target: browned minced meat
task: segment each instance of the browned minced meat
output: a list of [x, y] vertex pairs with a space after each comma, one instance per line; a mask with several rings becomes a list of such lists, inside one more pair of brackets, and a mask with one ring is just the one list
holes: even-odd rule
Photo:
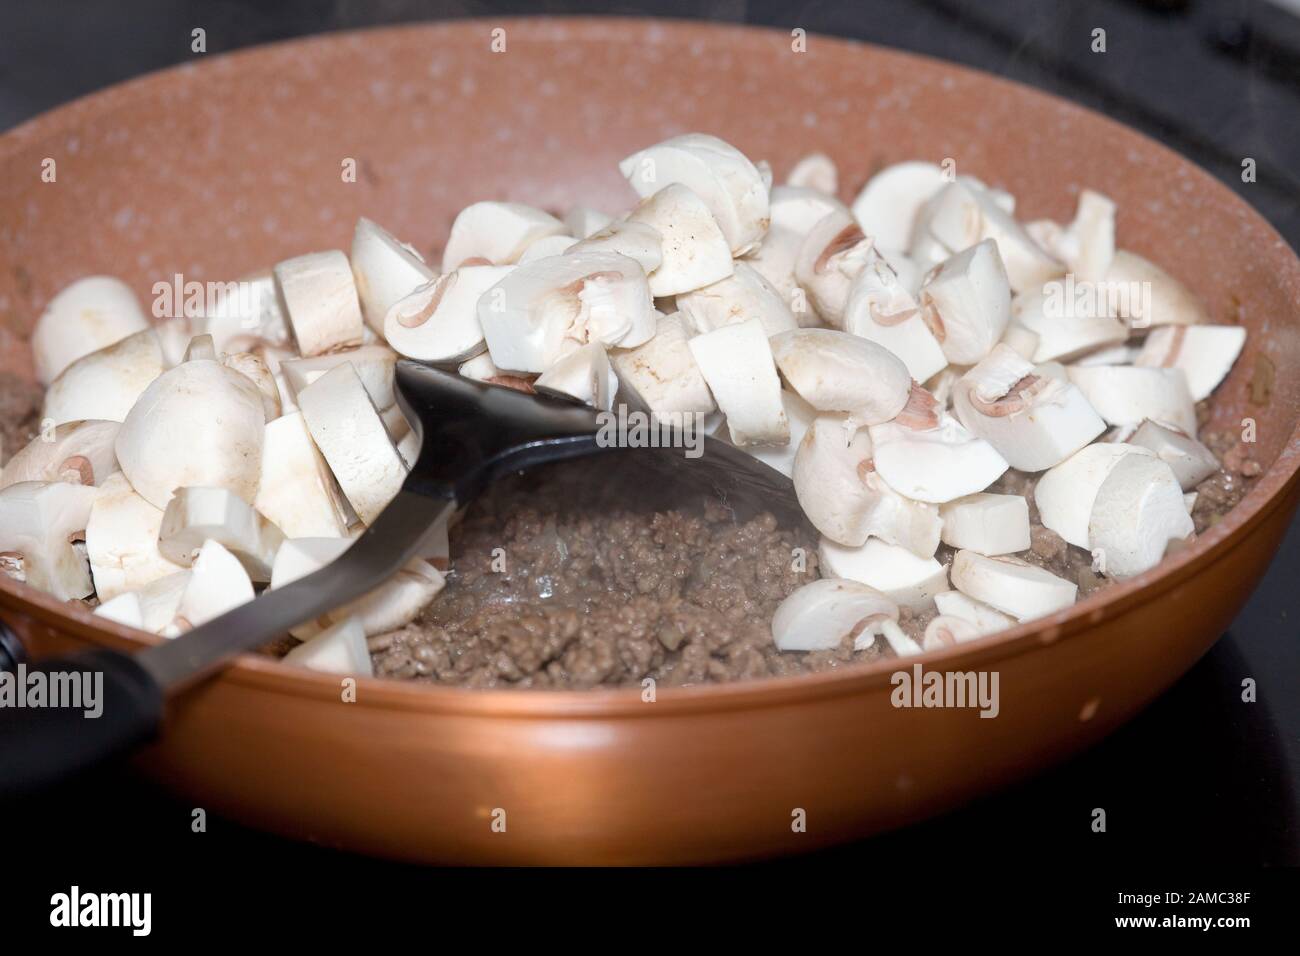
[[0, 372], [0, 466], [34, 438], [39, 430], [40, 413], [43, 402], [43, 390], [39, 385], [8, 372]]

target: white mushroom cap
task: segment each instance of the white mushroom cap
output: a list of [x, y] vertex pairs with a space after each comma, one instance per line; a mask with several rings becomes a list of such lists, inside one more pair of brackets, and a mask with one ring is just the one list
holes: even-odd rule
[[733, 274], [732, 254], [722, 230], [703, 200], [685, 185], [675, 183], [665, 187], [642, 201], [627, 217], [628, 221], [642, 223], [653, 228], [661, 237], [661, 264], [649, 277], [649, 289], [655, 297], [675, 295], [708, 285]]
[[185, 487], [177, 490], [164, 513], [157, 535], [157, 549], [171, 561], [180, 566], [190, 565], [207, 540], [216, 540], [239, 559], [254, 582], [263, 583], [269, 581], [274, 555], [285, 539], [283, 532], [241, 498], [224, 488]]
[[604, 346], [594, 342], [581, 347], [565, 356], [540, 375], [534, 382], [534, 387], [539, 390], [551, 390], [578, 399], [598, 409], [609, 410], [618, 387], [618, 380], [610, 365]]
[[756, 247], [766, 233], [770, 223], [769, 188], [758, 168], [741, 152], [717, 137], [699, 133], [690, 133], [669, 139], [631, 155], [619, 163], [620, 170], [638, 195], [644, 198], [671, 184], [682, 183], [701, 198], [720, 227], [732, 253], [739, 256]]
[[1228, 374], [1243, 348], [1246, 338], [1246, 330], [1240, 326], [1217, 325], [1176, 326], [1160, 326], [1151, 331], [1135, 361], [1138, 367], [1178, 368], [1184, 373], [1192, 399], [1198, 401], [1207, 398]]
[[958, 381], [953, 390], [954, 411], [964, 426], [993, 445], [1012, 467], [1027, 472], [1040, 471], [1059, 463], [1105, 431], [1105, 424], [1078, 388], [1048, 374], [1043, 374], [1005, 345], [1000, 344]]
[[302, 413], [298, 410], [266, 424], [258, 489], [253, 503], [256, 510], [291, 537], [342, 537], [347, 535], [350, 510], [329, 467], [312, 440]]
[[803, 651], [833, 649], [862, 628], [884, 619], [897, 620], [899, 607], [876, 589], [855, 581], [823, 578], [802, 586], [783, 600], [774, 613], [771, 626], [776, 645], [780, 651]]
[[1115, 251], [1112, 264], [1106, 276], [1106, 283], [1117, 288], [1148, 289], [1150, 298], [1150, 315], [1143, 314], [1142, 296], [1131, 297], [1131, 302], [1120, 302], [1119, 317], [1127, 320], [1135, 328], [1164, 325], [1191, 325], [1208, 323], [1209, 317], [1203, 305], [1189, 289], [1158, 266], [1133, 252], [1123, 249]]
[[738, 446], [788, 443], [790, 434], [781, 399], [781, 386], [766, 332], [760, 320], [754, 317], [741, 323], [722, 327], [689, 340], [688, 346], [720, 410], [726, 415], [731, 441]]
[[662, 238], [657, 230], [646, 222], [631, 220], [621, 220], [612, 222], [596, 233], [569, 246], [565, 251], [571, 254], [581, 252], [609, 252], [621, 254], [635, 260], [648, 276], [661, 266], [663, 259]]
[[331, 250], [305, 255], [279, 263], [273, 269], [276, 284], [295, 343], [304, 357], [362, 345], [364, 325], [351, 265], [343, 251]]
[[[518, 258], [517, 264], [524, 264], [540, 259], [563, 254], [573, 248], [580, 241], [573, 236], [566, 234], [558, 234], [540, 238], [531, 243]], [[509, 268], [504, 266], [496, 268]]]
[[1128, 440], [1132, 445], [1148, 449], [1170, 466], [1184, 492], [1188, 492], [1219, 470], [1219, 462], [1209, 448], [1194, 438], [1174, 428], [1153, 421], [1144, 421]]
[[385, 337], [394, 350], [405, 356], [427, 362], [459, 362], [472, 356], [484, 348], [484, 336], [478, 313], [478, 303], [483, 294], [512, 271], [514, 266], [481, 265], [461, 267], [419, 287], [392, 306], [383, 324]]
[[978, 362], [1001, 340], [1010, 319], [1010, 289], [996, 243], [986, 240], [948, 258], [926, 281], [920, 293], [920, 303], [930, 314], [929, 323], [947, 359], [954, 364], [972, 364]]
[[1120, 459], [1110, 471], [1097, 493], [1089, 520], [1089, 536], [1093, 552], [1101, 559], [1104, 573], [1119, 579], [1139, 574], [1160, 562], [1170, 541], [1185, 539], [1194, 532], [1194, 526], [1185, 504], [1182, 491], [1170, 467], [1153, 454], [1131, 454]]
[[174, 620], [164, 631], [165, 636], [172, 637], [214, 619], [243, 604], [253, 600], [255, 596], [253, 585], [241, 562], [216, 540], [210, 540], [203, 544], [193, 561], [190, 574], [179, 601]]
[[282, 659], [284, 663], [322, 672], [342, 675], [372, 677], [374, 672], [364, 630], [357, 618], [346, 618], [310, 640], [290, 650]]
[[83, 598], [92, 594], [92, 583], [87, 560], [73, 544], [73, 537], [80, 537], [86, 526], [98, 490], [91, 486], [60, 482], [33, 482], [14, 483], [0, 492], [0, 571], [63, 600]]
[[119, 472], [109, 477], [100, 488], [100, 492], [90, 510], [85, 530], [86, 549], [97, 595], [102, 602], [125, 592], [138, 590], [157, 580], [182, 570], [181, 566], [169, 559], [159, 548], [159, 533], [164, 513], [135, 492], [123, 474]]
[[1068, 369], [1070, 381], [1078, 388], [1107, 423], [1114, 425], [1138, 425], [1146, 418], [1170, 423], [1189, 434], [1195, 433], [1197, 425], [1194, 402], [1189, 390], [1186, 377], [1181, 369], [1120, 366], [1073, 366]]
[[82, 357], [68, 365], [50, 385], [45, 396], [43, 417], [57, 425], [80, 420], [95, 419], [121, 422], [144, 391], [165, 369], [164, 355], [157, 334], [151, 329], [128, 336], [116, 343]]
[[[1038, 363], [1056, 360], [1067, 361], [1103, 347], [1125, 342], [1129, 333], [1124, 323], [1109, 314], [1089, 315], [1077, 314], [1074, 303], [1065, 303], [1064, 284], [1055, 279], [1038, 289], [1026, 290], [1015, 297], [1011, 304], [1012, 327], [1018, 324], [1036, 333], [1038, 345], [1028, 359]], [[1055, 300], [1068, 305], [1066, 314], [1055, 314], [1048, 306]]]
[[611, 216], [587, 206], [578, 205], [571, 208], [565, 217], [564, 222], [569, 234], [580, 239], [589, 237], [614, 221]]
[[796, 187], [810, 188], [834, 197], [838, 190], [838, 172], [834, 161], [824, 153], [816, 152], [806, 155], [797, 162], [787, 177], [787, 184]]
[[771, 351], [784, 378], [798, 394], [819, 411], [841, 411], [848, 414], [850, 426], [879, 423], [895, 417], [907, 403], [912, 387], [911, 377], [905, 364], [886, 348], [865, 338], [836, 330], [809, 328], [784, 332], [771, 338]]
[[1035, 500], [1042, 524], [1071, 544], [1090, 551], [1089, 521], [1096, 496], [1107, 476], [1119, 461], [1131, 454], [1149, 455], [1148, 450], [1118, 442], [1101, 442], [1086, 446], [1042, 475], [1034, 489]]
[[374, 344], [309, 358], [287, 359], [281, 365], [281, 371], [296, 399], [299, 393], [327, 373], [344, 364], [351, 365], [374, 405], [380, 409], [390, 407], [396, 400], [393, 386], [397, 353], [387, 346]]
[[752, 318], [759, 319], [768, 337], [800, 327], [794, 315], [780, 293], [757, 271], [743, 260], [735, 263], [733, 275], [710, 285], [677, 296], [676, 304], [681, 315], [695, 334], [702, 334]]
[[369, 219], [362, 217], [357, 220], [352, 242], [350, 262], [358, 299], [366, 322], [375, 331], [383, 333], [385, 318], [393, 305], [418, 287], [433, 280], [436, 274], [413, 247], [400, 242], [391, 234]]
[[112, 421], [82, 420], [57, 425], [48, 439], [40, 434], [9, 459], [0, 475], [0, 490], [18, 482], [33, 481], [51, 482], [55, 481], [100, 486], [118, 467], [113, 445], [121, 423]]
[[844, 311], [853, 282], [860, 272], [876, 259], [871, 239], [865, 236], [852, 216], [843, 212], [833, 212], [822, 219], [808, 232], [801, 246], [795, 267], [795, 276], [801, 287], [805, 289], [816, 311], [827, 324], [837, 328], [842, 326]]
[[942, 538], [944, 543], [958, 549], [967, 549], [991, 556], [1028, 550], [1031, 545], [1028, 503], [1022, 495], [977, 493], [951, 501], [941, 506], [940, 512], [943, 523]]
[[795, 393], [787, 389], [782, 389], [781, 396], [782, 403], [790, 429], [790, 441], [784, 446], [750, 446], [746, 450], [754, 457], [788, 477], [792, 477], [795, 457], [804, 436], [813, 421], [817, 416], [817, 411]]
[[863, 231], [872, 236], [879, 247], [897, 250], [908, 249], [919, 212], [924, 204], [946, 184], [945, 174], [937, 164], [921, 161], [905, 161], [881, 169], [866, 183], [852, 204], [852, 212]]
[[904, 285], [891, 265], [881, 256], [875, 255], [872, 260], [858, 275], [851, 285], [843, 316], [843, 327], [846, 332], [866, 338], [888, 349], [903, 361], [911, 377], [917, 381], [927, 381], [949, 363], [938, 340], [926, 321], [932, 315], [922, 311], [913, 295]]
[[282, 414], [282, 405], [278, 383], [263, 358], [251, 352], [237, 352], [223, 355], [220, 361], [224, 366], [245, 376], [256, 386], [262, 397], [264, 416], [267, 421], [272, 421]]
[[658, 316], [655, 335], [646, 343], [631, 349], [616, 349], [609, 353], [610, 360], [623, 388], [638, 397], [647, 410], [658, 414], [681, 413], [709, 413], [716, 409], [715, 402], [688, 346], [688, 335], [680, 314]]
[[951, 570], [952, 585], [963, 593], [1021, 621], [1038, 618], [1072, 605], [1076, 599], [1078, 585], [1012, 556], [986, 556], [970, 550], [961, 550], [955, 555]]
[[250, 502], [255, 496], [259, 479], [265, 418], [261, 393], [246, 376], [209, 360], [187, 362], [164, 373], [146, 389], [123, 423], [114, 445], [119, 464], [135, 491], [157, 508], [165, 508], [175, 489], [190, 485], [225, 486]]
[[987, 604], [969, 597], [959, 591], [953, 590], [935, 594], [935, 604], [940, 615], [960, 618], [975, 626], [980, 636], [992, 633], [1014, 626], [1014, 619]]
[[823, 536], [819, 545], [819, 565], [823, 574], [859, 582], [874, 588], [900, 605], [919, 611], [932, 607], [935, 594], [948, 589], [946, 569], [931, 557], [920, 557], [903, 547], [872, 537], [859, 547], [845, 547]]
[[448, 273], [472, 260], [477, 264], [482, 260], [489, 264], [502, 265], [515, 263], [531, 243], [544, 237], [565, 232], [564, 224], [546, 212], [524, 204], [506, 202], [484, 201], [475, 203], [463, 209], [453, 222], [443, 254], [442, 273]]
[[299, 405], [312, 439], [328, 463], [344, 494], [362, 521], [369, 526], [397, 493], [406, 477], [407, 467], [390, 437], [378, 412], [353, 366], [347, 362], [334, 368], [298, 393]]
[[70, 365], [78, 359], [109, 346], [149, 327], [149, 321], [131, 288], [119, 279], [106, 276], [91, 276], [74, 281], [51, 299], [33, 329], [31, 343], [37, 381], [48, 386]]
[[592, 342], [629, 347], [642, 344], [654, 334], [656, 313], [644, 273], [636, 261], [615, 253], [595, 252], [559, 255], [519, 266], [480, 297], [477, 312], [494, 364], [504, 369], [528, 372], [543, 372], [576, 346]]

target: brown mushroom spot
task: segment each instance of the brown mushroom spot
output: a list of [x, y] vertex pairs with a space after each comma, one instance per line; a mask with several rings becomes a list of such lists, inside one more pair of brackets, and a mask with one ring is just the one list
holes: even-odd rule
[[946, 338], [946, 327], [941, 317], [931, 301], [927, 300], [920, 310], [920, 315], [922, 320], [938, 342], [942, 343]]
[[990, 403], [980, 399], [973, 388], [968, 396], [973, 407], [982, 414], [988, 417], [1006, 417], [1021, 411], [1031, 405], [1031, 396], [1046, 379], [1030, 372], [1013, 384], [1003, 396]]
[[870, 458], [866, 458], [859, 462], [856, 469], [859, 480], [866, 485], [870, 476], [875, 472], [874, 461]]
[[66, 482], [90, 486], [94, 484], [93, 466], [89, 459], [79, 454], [68, 458], [59, 465], [58, 472], [58, 480]]
[[485, 257], [479, 256], [472, 256], [459, 264], [457, 268], [468, 266], [486, 266], [493, 265], [492, 261]]
[[487, 382], [531, 394], [536, 393], [531, 379], [519, 376], [503, 374], [485, 379]]
[[823, 273], [827, 270], [830, 259], [839, 254], [853, 247], [866, 238], [860, 227], [856, 224], [851, 224], [839, 232], [825, 247], [814, 264], [814, 272]]
[[914, 430], [926, 430], [939, 427], [939, 403], [932, 394], [914, 381], [906, 403], [894, 420], [896, 424]]
[[[397, 324], [405, 328], [416, 328], [427, 322], [436, 312], [444, 296], [456, 280], [456, 273], [452, 272], [439, 277], [434, 282], [429, 298], [425, 301], [413, 312], [402, 311], [399, 302], [396, 317]], [[413, 295], [420, 294], [421, 290], [417, 290]]]

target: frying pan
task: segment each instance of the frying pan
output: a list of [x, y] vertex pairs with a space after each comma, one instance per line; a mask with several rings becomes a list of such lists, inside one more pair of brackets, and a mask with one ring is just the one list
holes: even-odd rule
[[[356, 216], [369, 215], [432, 256], [454, 213], [472, 200], [498, 197], [562, 209], [575, 201], [616, 212], [632, 201], [615, 162], [637, 148], [691, 128], [711, 132], [772, 163], [779, 181], [801, 154], [820, 149], [835, 157], [849, 191], [882, 165], [907, 158], [956, 159], [958, 169], [1015, 193], [1020, 217], [1069, 219], [1080, 187], [1094, 187], [1119, 202], [1119, 243], [1159, 263], [1201, 295], [1217, 322], [1239, 322], [1251, 331], [1244, 354], [1214, 399], [1213, 427], [1257, 426], [1253, 457], [1267, 469], [1242, 503], [1194, 543], [1148, 573], [1090, 596], [1069, 610], [920, 660], [925, 669], [998, 672], [1000, 714], [983, 720], [975, 710], [894, 708], [890, 662], [805, 677], [660, 691], [649, 703], [637, 691], [489, 692], [362, 679], [355, 703], [341, 701], [337, 679], [248, 656], [170, 709], [163, 738], [139, 759], [143, 770], [211, 811], [301, 839], [407, 860], [488, 863], [706, 862], [800, 851], [880, 831], [943, 811], [1077, 753], [1122, 724], [1182, 675], [1225, 629], [1262, 575], [1297, 505], [1300, 401], [1300, 261], [1263, 219], [1210, 176], [1153, 141], [1064, 101], [941, 61], [815, 36], [797, 53], [787, 32], [633, 19], [474, 21], [333, 35], [213, 58], [131, 82], [69, 105], [0, 137], [0, 368], [31, 373], [25, 338], [48, 297], [77, 276], [102, 271], [128, 279], [147, 302], [157, 280], [232, 278], [309, 250], [346, 247]], [[0, 579], [0, 614], [34, 658], [94, 646], [133, 650], [156, 640]], [[58, 183], [40, 183], [44, 158], [57, 159]], [[506, 53], [491, 52], [495, 28], [506, 30]], [[349, 158], [359, 171], [354, 183], [339, 174]]]

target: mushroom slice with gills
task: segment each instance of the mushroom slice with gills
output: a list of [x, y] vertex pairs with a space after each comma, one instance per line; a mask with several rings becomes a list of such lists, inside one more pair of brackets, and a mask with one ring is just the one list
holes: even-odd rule
[[1122, 442], [1099, 442], [1086, 446], [1042, 475], [1034, 489], [1034, 496], [1042, 524], [1071, 544], [1090, 551], [1089, 520], [1097, 493], [1110, 472], [1119, 461], [1131, 454], [1150, 455], [1150, 450]]
[[396, 400], [393, 386], [397, 353], [386, 345], [374, 344], [309, 358], [287, 359], [281, 365], [281, 370], [295, 398], [307, 387], [329, 372], [341, 365], [351, 365], [376, 408], [389, 408]]
[[1220, 465], [1213, 452], [1198, 440], [1173, 427], [1153, 421], [1144, 421], [1129, 439], [1129, 444], [1150, 450], [1170, 467], [1184, 492], [1192, 491], [1203, 481], [1219, 470]]
[[852, 283], [844, 311], [843, 324], [844, 331], [870, 340], [884, 347], [901, 359], [914, 381], [927, 381], [949, 363], [935, 332], [925, 323], [930, 313], [923, 313], [912, 294], [901, 284], [895, 271], [884, 258], [875, 255], [872, 262], [863, 269]]
[[935, 605], [940, 615], [960, 618], [975, 626], [981, 636], [1012, 627], [1017, 623], [1013, 618], [985, 603], [972, 598], [956, 590], [942, 592], [935, 595]]
[[533, 384], [538, 391], [551, 391], [574, 398], [601, 410], [610, 410], [618, 385], [618, 380], [610, 365], [605, 348], [598, 343], [592, 342], [568, 354], [540, 375]]
[[1105, 423], [1076, 386], [1050, 375], [1043, 374], [1006, 345], [998, 344], [983, 360], [969, 370], [953, 387], [954, 414], [968, 430], [989, 442], [1015, 470], [1037, 472], [1055, 466], [1105, 431]]
[[337, 249], [305, 255], [279, 263], [273, 269], [277, 289], [284, 307], [291, 334], [300, 354], [306, 358], [363, 344], [365, 327], [351, 266], [345, 254]]
[[48, 436], [39, 435], [9, 459], [0, 475], [0, 490], [23, 481], [67, 482], [86, 485], [100, 485], [119, 468], [113, 446], [121, 423], [113, 421], [82, 420], [58, 424]]
[[565, 232], [564, 223], [548, 213], [524, 204], [508, 202], [480, 201], [462, 209], [452, 224], [442, 258], [442, 273], [449, 273], [468, 262], [502, 265], [514, 264], [533, 241]]
[[351, 248], [350, 263], [357, 295], [364, 319], [370, 328], [381, 334], [385, 333], [385, 319], [390, 309], [417, 288], [434, 280], [437, 275], [412, 246], [400, 242], [390, 233], [369, 219], [360, 216], [355, 227]]
[[564, 251], [569, 254], [584, 252], [611, 252], [626, 256], [639, 263], [648, 276], [659, 268], [663, 260], [662, 239], [657, 230], [646, 222], [630, 220], [620, 220], [611, 223], [596, 233], [571, 245]]
[[619, 163], [620, 170], [637, 194], [643, 198], [654, 194], [670, 184], [681, 184], [693, 191], [705, 204], [724, 235], [732, 254], [740, 256], [758, 247], [770, 224], [769, 185], [756, 165], [737, 149], [719, 138], [701, 133], [689, 133], [669, 139], [633, 154]]
[[1037, 334], [1037, 346], [1029, 359], [1037, 363], [1055, 361], [1065, 362], [1102, 348], [1123, 343], [1130, 332], [1123, 322], [1103, 311], [1079, 308], [1077, 302], [1068, 300], [1065, 294], [1070, 285], [1061, 280], [1053, 280], [1039, 289], [1025, 291], [1015, 296], [1011, 303], [1012, 328], [1019, 325]]
[[301, 412], [296, 410], [265, 425], [260, 481], [253, 503], [255, 509], [289, 537], [345, 537], [350, 523], [349, 508], [328, 465], [313, 441]]
[[528, 393], [534, 392], [533, 383], [537, 377], [535, 373], [523, 373], [500, 369], [493, 363], [489, 352], [484, 352], [458, 366], [458, 373], [468, 378]]
[[896, 250], [908, 250], [919, 213], [924, 204], [949, 181], [939, 165], [923, 161], [905, 161], [881, 169], [865, 184], [852, 204], [852, 213], [862, 229], [874, 238], [879, 247]]
[[[530, 244], [518, 258], [517, 263], [521, 265], [540, 259], [562, 254], [570, 250], [579, 241], [573, 236], [566, 234], [557, 234], [539, 239]], [[467, 267], [463, 264], [461, 268]]]
[[833, 196], [838, 192], [838, 170], [833, 160], [824, 153], [815, 152], [802, 157], [791, 170], [787, 178], [787, 185], [813, 189], [826, 195]]
[[587, 206], [578, 205], [571, 208], [565, 217], [564, 224], [569, 234], [579, 239], [584, 239], [600, 231], [614, 221], [613, 217]]
[[163, 636], [174, 637], [216, 618], [241, 605], [252, 601], [255, 596], [253, 585], [242, 563], [233, 554], [217, 541], [208, 539], [201, 547], [193, 562], [172, 622], [163, 629]]
[[37, 382], [48, 387], [67, 368], [79, 359], [110, 346], [134, 334], [147, 330], [150, 324], [132, 289], [119, 279], [107, 276], [88, 276], [75, 281], [63, 289], [52, 298], [37, 321], [31, 335], [31, 345]]
[[819, 316], [833, 328], [842, 328], [844, 311], [853, 281], [863, 269], [873, 261], [874, 253], [871, 239], [866, 237], [850, 214], [836, 211], [826, 216], [809, 231], [801, 245], [795, 268], [795, 278], [808, 295]]
[[753, 318], [738, 324], [729, 325], [690, 339], [688, 347], [720, 410], [725, 415], [732, 443], [740, 447], [752, 445], [783, 445], [789, 442], [790, 431], [781, 400], [781, 386], [766, 332], [760, 320]]
[[1155, 328], [1149, 334], [1134, 364], [1141, 367], [1176, 368], [1184, 371], [1192, 401], [1200, 401], [1208, 397], [1228, 374], [1244, 346], [1247, 332], [1243, 327], [1224, 325], [1178, 325]]
[[240, 497], [223, 488], [184, 487], [177, 490], [164, 513], [158, 533], [157, 546], [165, 557], [179, 566], [189, 566], [207, 540], [217, 541], [240, 560], [253, 583], [269, 582], [275, 554], [285, 539], [284, 533]]
[[1182, 540], [1193, 534], [1194, 525], [1183, 498], [1183, 493], [1171, 468], [1153, 454], [1131, 454], [1121, 458], [1109, 472], [1097, 493], [1089, 520], [1089, 536], [1093, 552], [1104, 574], [1121, 579], [1142, 573], [1160, 563], [1170, 542]]
[[341, 675], [370, 677], [374, 675], [373, 664], [361, 623], [354, 616], [341, 621], [309, 640], [290, 650], [282, 659], [283, 663], [321, 672]]
[[252, 381], [240, 373], [210, 360], [195, 360], [165, 372], [146, 389], [121, 425], [114, 447], [119, 464], [135, 491], [156, 508], [165, 508], [176, 488], [192, 485], [226, 487], [250, 502], [255, 498], [260, 476], [265, 417], [262, 395]]
[[524, 372], [542, 372], [579, 345], [595, 341], [607, 346], [636, 347], [651, 338], [655, 330], [656, 313], [643, 269], [633, 260], [617, 253], [591, 252], [554, 256], [517, 267], [479, 297], [477, 312], [492, 361], [501, 368]]
[[681, 316], [674, 314], [657, 317], [656, 333], [648, 342], [631, 349], [615, 349], [608, 354], [623, 389], [638, 398], [648, 411], [656, 415], [691, 414], [707, 414], [716, 410], [716, 404], [688, 344], [688, 334]]
[[768, 337], [800, 327], [794, 315], [777, 290], [749, 264], [742, 260], [735, 263], [733, 275], [702, 288], [677, 296], [676, 303], [681, 315], [695, 334], [702, 334], [752, 318], [759, 319]]
[[954, 418], [939, 407], [937, 400], [920, 386], [914, 386], [908, 403], [894, 420], [869, 427], [875, 470], [895, 491], [913, 500], [940, 504], [984, 490], [1006, 471], [1008, 463], [988, 441], [973, 435]]
[[852, 580], [874, 588], [896, 603], [916, 611], [923, 611], [933, 606], [935, 595], [948, 589], [946, 568], [932, 557], [920, 557], [904, 547], [890, 544], [877, 538], [870, 538], [860, 547], [845, 547], [823, 536], [819, 544], [819, 566], [823, 574], [836, 578]]
[[278, 385], [266, 362], [259, 356], [250, 352], [237, 352], [223, 355], [220, 360], [222, 365], [247, 377], [257, 388], [262, 397], [264, 416], [268, 422], [280, 417], [283, 409]]
[[714, 283], [732, 274], [734, 266], [731, 251], [721, 229], [702, 199], [686, 186], [674, 183], [646, 198], [628, 214], [627, 220], [644, 224], [654, 229], [661, 236], [661, 264], [648, 278], [650, 291], [656, 298], [680, 294]]
[[983, 493], [975, 493], [946, 503], [939, 509], [943, 524], [941, 537], [944, 543], [954, 548], [971, 550], [991, 556], [1029, 550], [1031, 544], [1028, 502], [1023, 496]]
[[145, 330], [78, 359], [65, 368], [49, 386], [45, 396], [43, 418], [56, 425], [82, 420], [95, 419], [121, 422], [148, 386], [165, 372], [166, 364], [158, 335], [152, 330]]
[[1104, 281], [1109, 293], [1116, 298], [1116, 312], [1119, 318], [1127, 320], [1131, 327], [1136, 329], [1165, 325], [1192, 325], [1209, 323], [1209, 316], [1200, 300], [1182, 283], [1150, 261], [1131, 251], [1121, 249], [1116, 251]]
[[804, 585], [793, 592], [780, 603], [773, 614], [771, 628], [777, 648], [782, 651], [806, 651], [834, 649], [864, 628], [885, 620], [897, 621], [899, 610], [897, 604], [876, 589], [856, 581], [823, 578]]
[[125, 592], [138, 590], [154, 581], [182, 570], [182, 566], [168, 557], [159, 547], [159, 535], [164, 513], [135, 492], [121, 472], [108, 477], [90, 510], [85, 530], [86, 550], [97, 596], [103, 602]]
[[[484, 293], [512, 271], [515, 266], [467, 265], [420, 286], [392, 306], [383, 324], [385, 337], [389, 345], [402, 355], [422, 361], [440, 363], [464, 361], [484, 349], [484, 337], [478, 314], [478, 302]], [[389, 372], [389, 391], [391, 395], [391, 366]]]
[[91, 509], [99, 491], [92, 486], [62, 482], [18, 482], [0, 491], [0, 571], [64, 601], [88, 597], [94, 589], [87, 560], [74, 545], [74, 538], [80, 538], [85, 530]]
[[922, 287], [919, 297], [920, 305], [926, 312], [926, 323], [935, 334], [946, 358], [954, 364], [970, 365], [980, 361], [1002, 338], [1010, 319], [1010, 289], [997, 245], [990, 240], [985, 240], [949, 258], [931, 274]]
[[924, 651], [937, 651], [979, 638], [982, 634], [976, 625], [963, 618], [955, 616], [938, 615], [930, 621], [925, 630], [921, 645]]
[[790, 442], [782, 446], [752, 446], [746, 450], [754, 457], [788, 477], [793, 477], [794, 459], [805, 434], [813, 421], [817, 416], [817, 411], [796, 394], [788, 389], [782, 389], [781, 396], [783, 406], [790, 429]]
[[1195, 403], [1188, 388], [1187, 378], [1181, 369], [1128, 366], [1072, 366], [1067, 370], [1070, 380], [1087, 398], [1096, 411], [1111, 425], [1139, 425], [1145, 418], [1170, 423], [1186, 433], [1193, 434], [1197, 427]]
[[364, 524], [370, 525], [400, 489], [408, 470], [354, 367], [346, 362], [334, 368], [298, 393], [300, 408], [311, 437], [330, 467], [346, 498]]
[[791, 388], [817, 410], [845, 412], [848, 416], [846, 427], [875, 424], [893, 419], [907, 405], [912, 387], [912, 380], [905, 363], [885, 347], [867, 339], [840, 330], [808, 328], [785, 332], [771, 338], [771, 351], [784, 378]]
[[970, 550], [959, 550], [954, 557], [951, 570], [952, 585], [959, 591], [1021, 621], [1042, 617], [1070, 606], [1075, 602], [1078, 588], [1076, 584], [1012, 556], [986, 556]]
[[[367, 635], [382, 633], [402, 627], [414, 620], [442, 589], [445, 583], [442, 573], [428, 561], [417, 557], [378, 587], [357, 600], [291, 629], [293, 635], [304, 640], [333, 625], [350, 617], [356, 617]], [[337, 560], [352, 544], [352, 540], [332, 538], [302, 538], [286, 540], [277, 554], [270, 581], [271, 589], [280, 588]]]
[[900, 496], [875, 472], [871, 458], [871, 441], [865, 430], [853, 434], [846, 430], [841, 416], [821, 415], [812, 420], [795, 454], [792, 470], [794, 488], [801, 507], [811, 523], [824, 537], [849, 547], [860, 547], [872, 534], [922, 557], [933, 556], [940, 540], [941, 520], [936, 507]]

